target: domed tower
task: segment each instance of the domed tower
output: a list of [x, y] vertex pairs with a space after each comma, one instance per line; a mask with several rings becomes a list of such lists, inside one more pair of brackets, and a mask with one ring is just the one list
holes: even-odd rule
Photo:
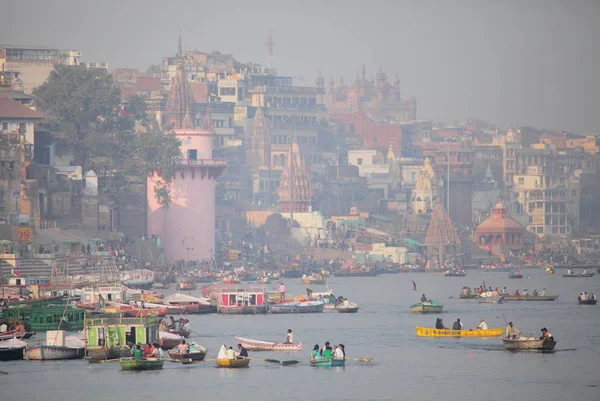
[[384, 99], [384, 85], [386, 80], [386, 76], [381, 67], [378, 73], [376, 74], [375, 85], [377, 97], [377, 101], [380, 105], [383, 103]]
[[280, 179], [279, 196], [279, 210], [282, 212], [308, 212], [312, 210], [312, 191], [310, 177], [307, 169], [302, 159], [296, 139], [294, 137], [292, 144], [290, 155], [287, 160]]
[[331, 74], [330, 80], [328, 84], [327, 103], [327, 107], [333, 109], [335, 105], [335, 82], [333, 78], [333, 75]]
[[225, 161], [212, 159], [213, 143], [215, 134], [209, 109], [205, 121], [206, 129], [194, 129], [192, 114], [192, 101], [191, 90], [180, 58], [177, 73], [172, 85], [167, 106], [168, 120], [174, 128], [173, 132], [181, 142], [182, 161], [180, 170], [174, 174], [168, 188], [171, 198], [169, 208], [161, 207], [157, 201], [155, 191], [165, 183], [158, 172], [147, 180], [147, 234], [158, 236], [163, 242], [165, 259], [169, 261], [184, 260], [209, 260], [214, 256], [215, 244], [215, 191], [216, 179], [226, 167]]
[[400, 82], [397, 72], [396, 74], [396, 78], [394, 82], [395, 87], [395, 91], [394, 100], [398, 101], [399, 102], [401, 101]]
[[271, 166], [271, 137], [267, 119], [265, 117], [261, 106], [257, 110], [250, 130], [252, 146], [251, 147], [253, 155], [254, 154], [255, 164], [259, 166]]

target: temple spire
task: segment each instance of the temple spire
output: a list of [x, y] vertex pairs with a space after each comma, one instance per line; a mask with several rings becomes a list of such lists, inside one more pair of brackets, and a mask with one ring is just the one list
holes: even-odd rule
[[257, 161], [260, 166], [271, 166], [271, 137], [268, 125], [268, 122], [263, 112], [263, 108], [259, 106], [254, 117], [250, 131], [252, 150], [255, 156], [257, 155]]
[[312, 199], [312, 192], [310, 176], [308, 171], [302, 159], [296, 138], [294, 137], [289, 155], [281, 175], [279, 191], [279, 209], [283, 212], [291, 212], [293, 207], [293, 212], [306, 212], [311, 211]]
[[[168, 96], [166, 108], [166, 122], [168, 126], [173, 129], [193, 129], [195, 125], [192, 107], [194, 103], [193, 93], [189, 84], [185, 70], [183, 60], [178, 53], [177, 67], [175, 75], [172, 80], [171, 87]], [[179, 42], [179, 53], [181, 53], [181, 36]]]
[[181, 31], [180, 29], [180, 33], [178, 41], [178, 45], [177, 58], [179, 59], [183, 58], [182, 43], [182, 38]]

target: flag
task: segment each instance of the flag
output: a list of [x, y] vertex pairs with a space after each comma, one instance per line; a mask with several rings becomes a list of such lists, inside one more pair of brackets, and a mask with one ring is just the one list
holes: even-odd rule
[[412, 280], [413, 288], [414, 291], [417, 291], [417, 287], [415, 282], [416, 281]]

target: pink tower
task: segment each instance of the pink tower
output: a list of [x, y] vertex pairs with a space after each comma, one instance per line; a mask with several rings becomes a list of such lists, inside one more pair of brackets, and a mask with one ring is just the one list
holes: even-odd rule
[[161, 178], [156, 175], [148, 179], [148, 235], [157, 235], [162, 239], [165, 259], [169, 261], [182, 260], [203, 260], [213, 258], [215, 249], [215, 180], [222, 173], [226, 166], [225, 160], [212, 159], [214, 130], [210, 128], [212, 124], [207, 125], [208, 129], [195, 129], [193, 125], [191, 91], [180, 59], [176, 76], [173, 80], [166, 107], [166, 119], [182, 144], [181, 148], [183, 157], [182, 168], [175, 174], [169, 187], [172, 201], [168, 209], [161, 208], [155, 198], [155, 185]]

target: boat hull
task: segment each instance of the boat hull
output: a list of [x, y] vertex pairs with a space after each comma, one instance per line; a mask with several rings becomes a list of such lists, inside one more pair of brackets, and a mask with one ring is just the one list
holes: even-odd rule
[[337, 313], [357, 313], [359, 309], [358, 305], [353, 307], [341, 308], [337, 308], [335, 309], [339, 312]]
[[115, 359], [120, 358], [125, 356], [124, 352], [121, 348], [113, 347], [94, 347], [92, 348], [88, 347], [86, 351], [90, 359], [99, 360], [104, 360]]
[[292, 313], [319, 313], [323, 312], [325, 306], [323, 302], [309, 302], [305, 303], [293, 303], [275, 304], [271, 304], [269, 307], [270, 312], [275, 314]]
[[121, 358], [119, 361], [121, 370], [134, 371], [157, 370], [162, 369], [164, 364], [164, 360], [158, 359], [136, 360], [132, 358]]
[[371, 272], [336, 272], [335, 271], [334, 276], [339, 277], [373, 277], [377, 276], [377, 272], [373, 271], [369, 271]]
[[249, 358], [241, 358], [239, 359], [217, 359], [216, 361], [217, 367], [224, 368], [244, 368], [249, 366], [250, 360]]
[[25, 353], [28, 359], [33, 360], [52, 360], [75, 359], [80, 359], [84, 357], [85, 353], [85, 348], [75, 348], [60, 346], [55, 346], [43, 345], [27, 349]]
[[217, 313], [217, 306], [213, 305], [197, 304], [186, 305], [184, 314], [204, 314]]
[[249, 315], [254, 314], [267, 314], [267, 308], [266, 304], [261, 306], [249, 306], [241, 307], [233, 306], [235, 307], [223, 306], [218, 308], [218, 313], [223, 314]]
[[11, 332], [7, 332], [4, 334], [0, 335], [0, 341], [7, 340], [12, 338], [23, 339], [28, 339], [37, 333], [35, 332], [21, 332], [13, 331]]
[[556, 345], [556, 341], [551, 341], [534, 339], [530, 338], [521, 337], [517, 339], [513, 339], [503, 338], [504, 347], [506, 350], [517, 351], [553, 351]]
[[326, 281], [323, 279], [310, 279], [306, 278], [301, 280], [303, 284], [308, 285], [322, 285], [326, 284]]
[[546, 296], [514, 296], [504, 295], [504, 301], [555, 301], [559, 297], [558, 295]]
[[466, 276], [466, 272], [464, 273], [444, 273], [443, 276], [446, 277], [464, 277]]
[[597, 300], [578, 300], [578, 304], [581, 305], [595, 305], [597, 304]]
[[206, 353], [201, 351], [195, 352], [191, 352], [182, 354], [180, 353], [176, 353], [169, 351], [168, 354], [171, 358], [171, 359], [178, 360], [184, 360], [201, 361], [205, 359]]
[[420, 327], [416, 326], [416, 333], [418, 337], [497, 337], [503, 335], [503, 328], [493, 328], [486, 330], [480, 330], [476, 329], [470, 330], [450, 330]]
[[592, 273], [588, 273], [584, 274], [583, 273], [577, 274], [563, 274], [562, 277], [569, 278], [585, 278], [592, 277], [596, 274], [593, 272]]
[[345, 366], [345, 359], [328, 359], [322, 358], [324, 359], [319, 359], [311, 360], [309, 361], [311, 366]]
[[503, 303], [504, 301], [504, 297], [502, 296], [490, 296], [488, 297], [479, 297], [478, 300], [479, 303], [496, 304]]
[[441, 313], [443, 309], [443, 305], [439, 304], [430, 304], [421, 302], [421, 303], [414, 304], [410, 306], [410, 309], [412, 313]]
[[24, 358], [24, 351], [26, 347], [25, 346], [21, 347], [9, 348], [2, 348], [0, 345], [0, 361], [5, 361], [20, 360]]
[[235, 341], [240, 344], [245, 348], [250, 351], [265, 351], [288, 352], [298, 352], [302, 350], [302, 342], [290, 344], [261, 341], [238, 337], [234, 337]]
[[523, 277], [522, 273], [521, 275], [509, 275], [509, 279], [522, 279]]

